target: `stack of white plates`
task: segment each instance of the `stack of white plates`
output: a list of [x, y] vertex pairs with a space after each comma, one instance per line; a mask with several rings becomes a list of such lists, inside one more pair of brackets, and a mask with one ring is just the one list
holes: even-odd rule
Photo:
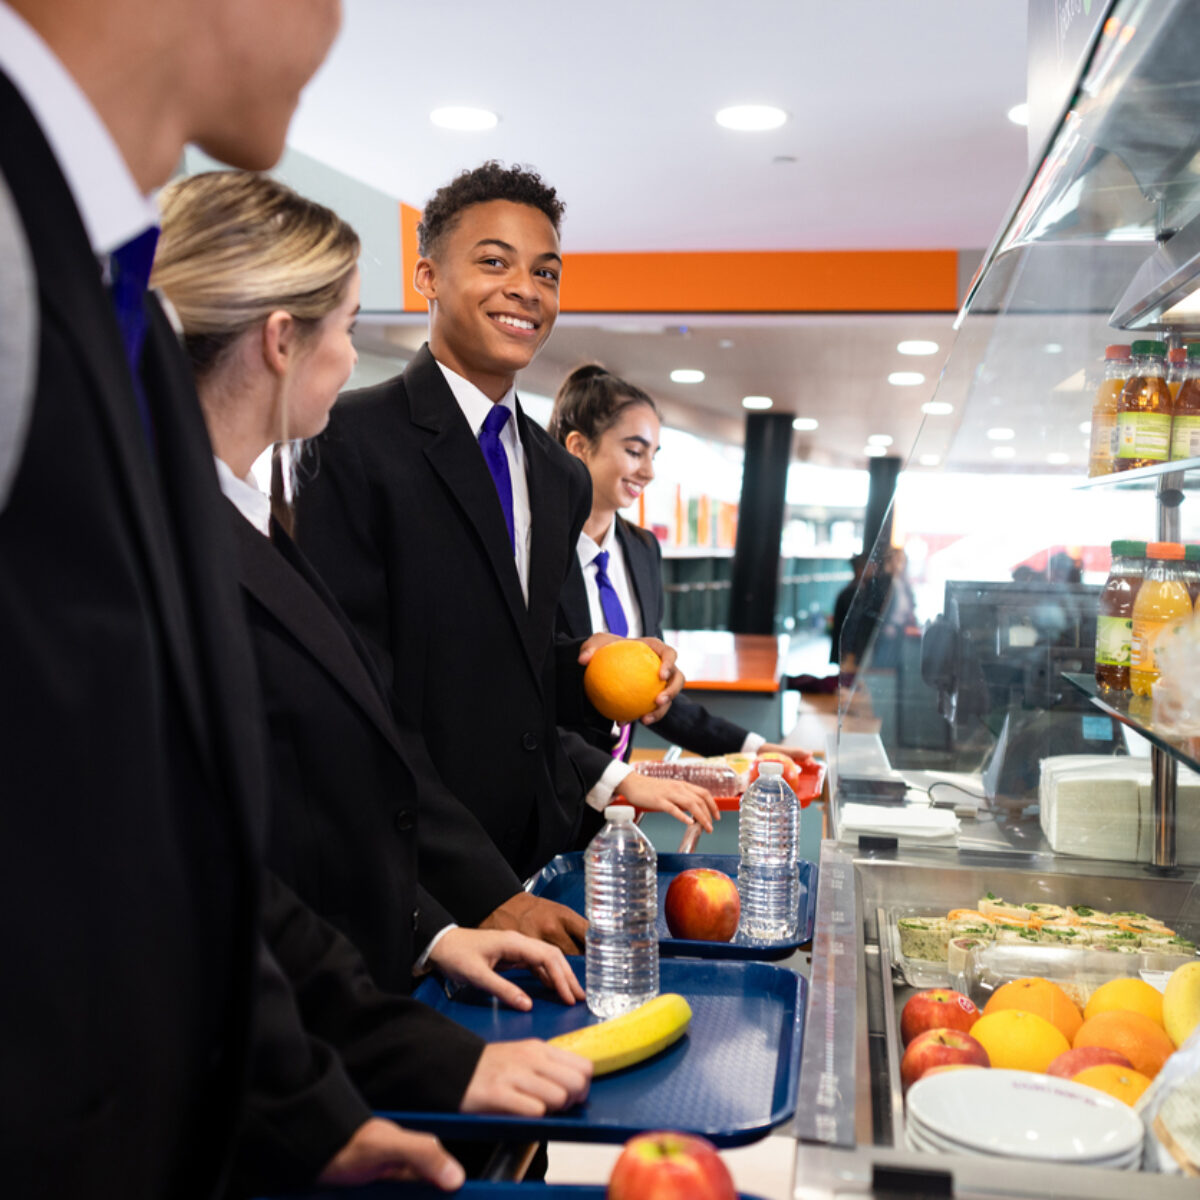
[[953, 1071], [919, 1080], [907, 1095], [906, 1140], [911, 1150], [971, 1156], [1019, 1158], [1114, 1169], [1137, 1169], [1142, 1157], [1143, 1127], [1140, 1117], [1128, 1106], [1107, 1094], [1072, 1081], [1026, 1072], [997, 1069]]

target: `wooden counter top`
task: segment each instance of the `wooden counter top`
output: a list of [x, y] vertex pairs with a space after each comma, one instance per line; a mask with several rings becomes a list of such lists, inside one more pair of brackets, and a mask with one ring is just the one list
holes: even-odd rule
[[767, 693], [778, 693], [787, 655], [787, 636], [736, 634], [723, 631], [666, 631], [664, 641], [678, 651], [679, 664], [687, 679], [686, 691], [725, 691]]

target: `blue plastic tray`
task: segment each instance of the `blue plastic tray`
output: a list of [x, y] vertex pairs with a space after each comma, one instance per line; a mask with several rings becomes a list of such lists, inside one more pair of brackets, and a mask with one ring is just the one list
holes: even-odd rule
[[[658, 857], [658, 927], [661, 957], [693, 957], [769, 961], [785, 958], [812, 938], [815, 907], [817, 870], [813, 863], [802, 860], [799, 864], [800, 895], [796, 938], [784, 941], [759, 942], [740, 940], [740, 933], [729, 943], [675, 938], [670, 935], [664, 913], [666, 891], [674, 878], [683, 871], [696, 868], [713, 868], [737, 879], [739, 860], [737, 855], [660, 853]], [[532, 893], [563, 904], [582, 914], [585, 910], [583, 851], [558, 855], [531, 880], [527, 887]]]
[[[429, 1130], [447, 1138], [621, 1142], [646, 1129], [672, 1129], [701, 1134], [721, 1147], [753, 1143], [795, 1112], [807, 981], [790, 970], [757, 962], [722, 962], [676, 959], [660, 962], [660, 991], [682, 993], [694, 1010], [687, 1036], [650, 1060], [594, 1081], [587, 1102], [571, 1110], [536, 1120], [522, 1117], [400, 1112], [383, 1113], [406, 1126]], [[414, 996], [490, 1041], [553, 1037], [597, 1021], [582, 1003], [566, 1007], [527, 971], [509, 973], [535, 1000], [531, 1012], [521, 1014], [475, 988], [463, 988], [449, 997], [435, 979], [425, 979]], [[574, 956], [568, 960], [582, 980], [585, 960]]]
[[[468, 1181], [459, 1191], [449, 1194], [460, 1200], [564, 1200], [606, 1200], [606, 1185], [581, 1185]], [[357, 1188], [330, 1188], [292, 1194], [276, 1200], [445, 1200], [447, 1193], [430, 1185], [409, 1183], [380, 1183]], [[757, 1200], [752, 1194], [739, 1193], [739, 1200]]]

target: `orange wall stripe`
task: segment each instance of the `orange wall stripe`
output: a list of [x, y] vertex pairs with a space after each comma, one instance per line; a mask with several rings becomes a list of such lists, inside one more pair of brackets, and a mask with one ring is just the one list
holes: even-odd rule
[[427, 312], [427, 302], [413, 286], [413, 271], [419, 255], [418, 248], [417, 227], [421, 217], [421, 211], [401, 202], [400, 208], [401, 262], [401, 281], [403, 310], [407, 312]]
[[958, 251], [835, 251], [575, 253], [566, 250], [562, 292], [563, 312], [954, 312], [958, 306]]

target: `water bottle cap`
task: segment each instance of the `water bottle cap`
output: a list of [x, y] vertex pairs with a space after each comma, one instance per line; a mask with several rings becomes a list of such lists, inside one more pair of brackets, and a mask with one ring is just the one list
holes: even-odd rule
[[766, 761], [759, 764], [759, 777], [763, 776], [774, 777], [783, 775], [784, 768], [783, 764], [776, 761]]
[[635, 814], [634, 807], [624, 803], [608, 805], [604, 811], [604, 817], [607, 822], [618, 823], [632, 823]]

